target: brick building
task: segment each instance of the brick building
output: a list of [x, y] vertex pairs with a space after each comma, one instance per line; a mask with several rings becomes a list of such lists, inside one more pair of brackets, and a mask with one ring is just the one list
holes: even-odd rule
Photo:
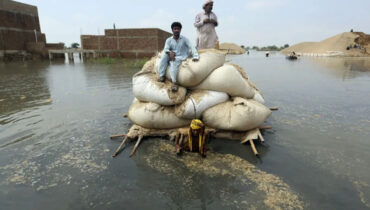
[[0, 57], [12, 55], [24, 55], [28, 54], [35, 55], [46, 55], [48, 49], [63, 49], [64, 45], [63, 43], [51, 44], [47, 44], [45, 35], [41, 32], [37, 8], [38, 7], [9, 0], [0, 0]]
[[87, 50], [93, 50], [97, 52], [97, 54], [103, 57], [114, 57], [131, 58], [135, 58], [152, 57], [154, 54], [163, 49], [166, 39], [172, 35], [169, 33], [160, 29], [154, 28], [145, 28], [141, 29], [105, 29], [105, 35], [81, 35], [81, 45], [82, 49]]

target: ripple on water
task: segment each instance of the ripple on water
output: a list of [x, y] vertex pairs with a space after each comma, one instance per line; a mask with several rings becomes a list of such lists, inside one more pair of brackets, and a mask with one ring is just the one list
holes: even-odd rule
[[69, 142], [70, 148], [65, 151], [56, 151], [50, 155], [50, 152], [44, 154], [36, 155], [27, 158], [23, 160], [16, 160], [13, 163], [0, 167], [0, 174], [4, 176], [4, 178], [0, 185], [21, 184], [31, 186], [37, 190], [45, 190], [62, 185], [77, 184], [80, 176], [93, 176], [107, 169], [108, 165], [106, 161], [100, 160], [110, 151], [107, 149], [96, 148], [97, 152], [93, 157], [90, 153], [94, 152], [91, 145], [85, 140], [80, 139], [75, 142]]

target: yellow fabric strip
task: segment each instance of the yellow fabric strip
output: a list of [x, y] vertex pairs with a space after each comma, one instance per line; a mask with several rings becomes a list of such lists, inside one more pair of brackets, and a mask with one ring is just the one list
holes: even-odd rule
[[189, 139], [188, 143], [189, 141], [189, 148], [191, 152], [192, 150], [192, 134], [190, 128], [188, 132]]

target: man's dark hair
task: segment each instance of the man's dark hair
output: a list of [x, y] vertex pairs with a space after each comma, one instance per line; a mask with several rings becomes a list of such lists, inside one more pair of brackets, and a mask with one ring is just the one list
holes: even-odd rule
[[178, 28], [182, 29], [182, 26], [180, 22], [173, 22], [171, 25], [171, 29], [173, 29], [175, 27], [180, 27]]

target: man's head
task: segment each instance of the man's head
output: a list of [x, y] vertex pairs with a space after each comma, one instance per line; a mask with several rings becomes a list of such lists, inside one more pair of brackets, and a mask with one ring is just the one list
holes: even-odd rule
[[179, 37], [179, 36], [181, 32], [182, 26], [180, 22], [173, 22], [171, 25], [171, 27], [173, 34], [175, 37]]
[[204, 123], [201, 120], [197, 119], [193, 119], [190, 125], [190, 128], [193, 135], [199, 135], [199, 133], [203, 131], [205, 127]]
[[203, 8], [206, 13], [210, 13], [212, 11], [213, 7], [213, 0], [206, 0], [204, 4], [203, 3]]

